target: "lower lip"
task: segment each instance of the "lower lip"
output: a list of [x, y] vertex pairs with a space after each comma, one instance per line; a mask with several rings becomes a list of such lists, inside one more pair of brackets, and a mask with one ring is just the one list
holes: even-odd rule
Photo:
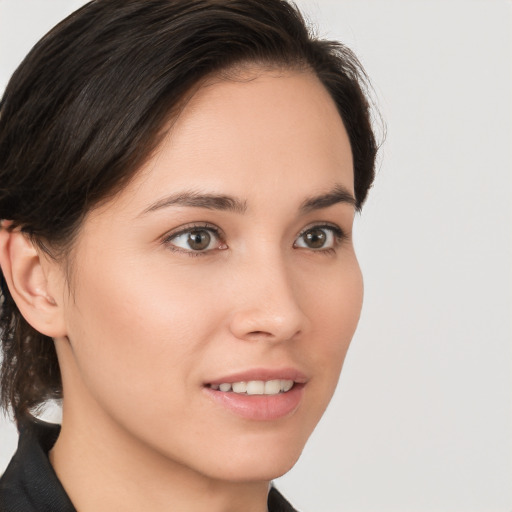
[[208, 396], [218, 404], [235, 414], [241, 417], [252, 420], [261, 421], [270, 421], [280, 419], [292, 414], [299, 407], [303, 394], [304, 388], [304, 384], [295, 384], [293, 388], [287, 392], [274, 395], [253, 395], [241, 394], [233, 392], [223, 392], [206, 387], [204, 389]]

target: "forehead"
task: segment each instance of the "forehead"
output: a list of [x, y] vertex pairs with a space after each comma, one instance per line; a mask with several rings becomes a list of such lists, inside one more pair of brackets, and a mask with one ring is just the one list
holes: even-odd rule
[[226, 194], [247, 198], [263, 194], [268, 196], [309, 195], [313, 192], [321, 192], [340, 182], [353, 193], [353, 170], [350, 144], [340, 116], [332, 99], [317, 77], [310, 72], [266, 71], [252, 69], [238, 74], [236, 78], [211, 80], [198, 89], [169, 128], [167, 135], [154, 154], [138, 173], [134, 180], [120, 195], [119, 200], [128, 199], [131, 206], [144, 209], [149, 201], [174, 191], [189, 190]]

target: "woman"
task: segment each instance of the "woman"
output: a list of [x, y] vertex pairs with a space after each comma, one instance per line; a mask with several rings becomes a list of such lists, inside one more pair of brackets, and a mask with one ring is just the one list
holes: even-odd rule
[[[2, 101], [0, 123], [0, 192], [3, 345], [2, 404], [13, 411], [20, 430], [20, 445], [0, 484], [0, 504], [4, 511], [220, 510], [271, 511], [294, 510], [269, 483], [292, 468], [332, 396], [361, 309], [362, 281], [351, 239], [354, 212], [361, 208], [373, 180], [376, 148], [364, 86], [364, 74], [354, 56], [340, 44], [314, 39], [295, 8], [280, 0], [100, 0], [89, 3], [57, 26], [36, 45], [11, 79]], [[63, 398], [62, 426], [58, 430], [34, 419], [31, 412], [49, 398]]]

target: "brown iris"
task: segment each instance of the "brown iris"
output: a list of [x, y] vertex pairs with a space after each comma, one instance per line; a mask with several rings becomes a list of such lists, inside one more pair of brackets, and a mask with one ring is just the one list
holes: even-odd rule
[[322, 248], [325, 243], [327, 238], [325, 230], [318, 228], [314, 228], [307, 231], [303, 236], [306, 245], [311, 248], [315, 249]]
[[211, 240], [211, 234], [206, 230], [192, 230], [189, 234], [187, 242], [190, 248], [197, 251], [206, 249], [209, 245]]

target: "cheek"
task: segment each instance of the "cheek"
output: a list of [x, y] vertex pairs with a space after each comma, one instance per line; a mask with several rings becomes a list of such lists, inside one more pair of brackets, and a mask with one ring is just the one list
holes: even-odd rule
[[308, 336], [301, 340], [300, 352], [307, 355], [309, 364], [314, 370], [314, 381], [307, 391], [311, 394], [312, 415], [317, 421], [323, 413], [334, 393], [347, 351], [357, 326], [361, 311], [363, 296], [363, 283], [361, 271], [354, 254], [349, 256], [336, 269], [332, 269], [328, 272], [319, 272], [308, 282], [316, 284], [303, 290], [303, 307], [307, 312], [311, 329]]
[[321, 407], [326, 407], [337, 385], [345, 357], [358, 323], [361, 311], [363, 298], [363, 278], [355, 256], [339, 273], [332, 273], [330, 278], [320, 282], [323, 286], [319, 289], [317, 299], [311, 309], [315, 320], [313, 324], [315, 333], [312, 337], [315, 341], [315, 347], [309, 347], [314, 367], [325, 369], [322, 374], [324, 399]]
[[179, 379], [181, 374], [189, 368], [196, 351], [206, 335], [199, 332], [200, 328], [197, 322], [197, 308], [202, 306], [193, 297], [187, 286], [169, 273], [142, 270], [144, 266], [134, 265], [103, 267], [111, 271], [94, 272], [90, 275], [83, 274], [77, 288], [76, 305], [70, 309], [68, 331], [81, 377], [99, 401], [121, 400], [127, 392], [133, 407], [141, 407], [147, 396], [155, 395], [155, 391], [172, 388], [172, 379]]
[[330, 272], [324, 276], [317, 276], [315, 288], [315, 293], [310, 293], [308, 299], [310, 315], [314, 329], [318, 331], [318, 337], [322, 338], [322, 333], [325, 337], [326, 356], [344, 353], [348, 347], [357, 326], [361, 312], [363, 297], [363, 280], [359, 265], [354, 255], [343, 262], [340, 269]]

